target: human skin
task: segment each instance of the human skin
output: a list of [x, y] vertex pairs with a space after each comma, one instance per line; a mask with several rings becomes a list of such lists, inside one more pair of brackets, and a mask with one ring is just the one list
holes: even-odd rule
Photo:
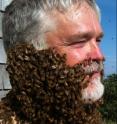
[[53, 12], [53, 17], [55, 14], [57, 24], [56, 29], [46, 34], [46, 39], [49, 46], [54, 47], [55, 47], [57, 51], [61, 54], [65, 53], [67, 56], [67, 61], [66, 63], [71, 66], [75, 65], [75, 64], [79, 63], [84, 60], [87, 59], [91, 58], [92, 59], [102, 60], [104, 59], [103, 55], [100, 50], [99, 45], [99, 43], [103, 34], [102, 29], [100, 25], [98, 17], [94, 10], [86, 3], [84, 3], [84, 6], [82, 6], [76, 10], [75, 11], [76, 7], [74, 6], [69, 9], [68, 12], [64, 14], [57, 11]]
[[[46, 39], [49, 47], [54, 47], [60, 55], [61, 54], [66, 54], [66, 64], [70, 66], [74, 66], [76, 64], [80, 63], [84, 60], [93, 59], [91, 60], [103, 61], [104, 59], [104, 57], [99, 47], [100, 42], [103, 35], [103, 33], [99, 20], [98, 16], [94, 10], [85, 2], [84, 1], [83, 5], [78, 8], [77, 9], [76, 5], [72, 6], [67, 12], [63, 13], [59, 12], [55, 10], [52, 13], [51, 17], [55, 20], [56, 24], [56, 29], [52, 31], [46, 33]], [[96, 88], [96, 87], [92, 82], [87, 89], [87, 94], [89, 91], [89, 96], [91, 95], [91, 91], [94, 92]], [[91, 79], [92, 80], [97, 77], [100, 77], [100, 72], [98, 72], [92, 76]]]

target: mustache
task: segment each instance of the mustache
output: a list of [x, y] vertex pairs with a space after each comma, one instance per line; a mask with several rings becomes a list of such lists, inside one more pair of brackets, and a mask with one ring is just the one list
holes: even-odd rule
[[103, 61], [90, 60], [90, 61], [87, 62], [87, 61], [84, 63], [83, 63], [82, 67], [86, 75], [87, 74], [91, 74], [97, 72], [103, 72], [104, 70], [104, 66]]

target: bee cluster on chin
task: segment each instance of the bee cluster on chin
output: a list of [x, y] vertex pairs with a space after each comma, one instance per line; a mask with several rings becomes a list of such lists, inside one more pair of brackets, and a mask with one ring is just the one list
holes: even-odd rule
[[82, 83], [86, 75], [84, 73], [84, 69], [82, 68], [82, 64], [78, 64], [73, 67], [70, 67], [64, 63], [67, 61], [65, 55], [61, 56], [58, 54], [53, 52], [53, 50], [51, 49], [37, 51], [32, 45], [26, 43], [22, 43], [24, 44], [17, 45], [9, 50], [8, 55], [8, 62], [7, 71], [9, 72], [10, 82], [11, 80], [12, 89], [6, 97], [8, 103], [14, 112], [18, 115], [20, 119], [25, 119], [31, 124], [31, 123], [35, 124], [39, 122], [42, 124], [101, 124], [101, 116], [97, 108], [101, 103], [97, 102], [90, 104], [85, 104], [81, 97], [81, 90], [87, 86], [87, 82], [83, 84]]

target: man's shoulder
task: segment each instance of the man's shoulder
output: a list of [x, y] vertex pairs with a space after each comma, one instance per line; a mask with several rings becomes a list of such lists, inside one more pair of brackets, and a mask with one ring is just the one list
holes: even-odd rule
[[7, 103], [3, 101], [0, 101], [0, 124], [30, 124], [26, 122], [22, 120], [21, 120], [17, 117], [15, 112], [13, 111], [12, 110], [9, 106], [8, 104], [7, 106]]
[[12, 120], [15, 120], [15, 114], [16, 113], [12, 112], [11, 108], [7, 105], [5, 101], [0, 101], [0, 124], [8, 124], [6, 123], [11, 124], [16, 124], [12, 122], [14, 121]]

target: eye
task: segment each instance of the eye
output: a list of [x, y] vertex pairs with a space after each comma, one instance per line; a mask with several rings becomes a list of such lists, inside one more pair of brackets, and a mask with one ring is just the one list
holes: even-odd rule
[[97, 39], [96, 41], [98, 46], [99, 44], [100, 46], [101, 40], [101, 39]]
[[80, 41], [74, 42], [68, 45], [73, 47], [76, 48], [81, 48], [85, 46], [86, 43], [85, 39], [84, 41]]
[[95, 41], [100, 42], [101, 42], [101, 39], [98, 39]]

